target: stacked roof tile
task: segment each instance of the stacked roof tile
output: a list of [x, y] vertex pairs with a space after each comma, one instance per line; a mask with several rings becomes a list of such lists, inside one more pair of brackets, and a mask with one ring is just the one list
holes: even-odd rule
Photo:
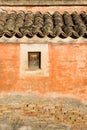
[[56, 36], [63, 38], [67, 38], [69, 36], [73, 38], [78, 38], [82, 36], [83, 37], [87, 38], [87, 14], [86, 12], [82, 12], [79, 14], [76, 12], [72, 12], [74, 13], [70, 14], [67, 12], [63, 12], [65, 13], [61, 14], [57, 11], [52, 14], [51, 14], [48, 12], [47, 12], [43, 14], [40, 12], [36, 12], [34, 15], [34, 13], [30, 11], [26, 12], [22, 11], [16, 12], [17, 11], [12, 11], [9, 13], [5, 11], [1, 11], [3, 12], [0, 12], [0, 37], [4, 36], [3, 35], [9, 38], [10, 38], [15, 35], [18, 38], [23, 38], [21, 37], [25, 36], [29, 38], [30, 38], [36, 35], [41, 38], [47, 36], [51, 38], [58, 37]]

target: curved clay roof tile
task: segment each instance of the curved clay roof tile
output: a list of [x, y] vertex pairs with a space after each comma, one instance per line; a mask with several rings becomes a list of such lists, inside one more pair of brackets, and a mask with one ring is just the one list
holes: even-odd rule
[[18, 30], [17, 30], [14, 35], [18, 38], [22, 38], [24, 35]]
[[16, 37], [20, 38], [24, 36], [27, 36], [29, 38], [34, 37], [32, 36], [36, 35], [41, 38], [47, 36], [53, 38], [57, 36], [63, 38], [65, 38], [69, 36], [73, 38], [77, 38], [81, 36], [87, 38], [87, 13], [85, 12], [81, 12], [79, 15], [77, 12], [73, 12], [72, 14], [67, 13], [69, 12], [64, 12], [64, 14], [61, 14], [57, 11], [54, 12], [53, 15], [48, 12], [47, 12], [43, 14], [40, 12], [32, 13], [34, 12], [29, 11], [25, 12], [21, 10], [22, 11], [15, 12], [17, 11], [12, 11], [8, 13], [9, 12], [1, 11], [0, 14], [0, 37], [2, 37], [4, 35], [9, 38], [15, 35]]
[[43, 19], [44, 17], [44, 22], [43, 33], [48, 36], [49, 34], [50, 36], [53, 32], [52, 33], [53, 27], [53, 22], [51, 14], [49, 14], [48, 12], [44, 14]]
[[87, 38], [87, 30], [86, 33], [84, 33], [83, 37], [86, 38]]
[[33, 24], [34, 18], [34, 14], [31, 12], [27, 12], [25, 15], [24, 27], [25, 26], [31, 26], [29, 25]]
[[0, 12], [0, 21], [1, 21], [5, 22], [7, 17], [7, 12]]
[[68, 13], [65, 13], [63, 14], [64, 24], [69, 26], [73, 26], [73, 23], [71, 15], [67, 12]]
[[87, 26], [87, 16], [86, 12], [81, 12], [81, 14], [80, 15], [85, 25], [86, 24]]
[[57, 12], [56, 11], [53, 15], [53, 17], [54, 27], [57, 26], [63, 26], [64, 22], [63, 24], [63, 19], [61, 15], [62, 14], [60, 14]]
[[81, 36], [84, 36], [87, 32], [86, 27], [84, 26], [79, 26], [79, 30], [78, 34]]
[[63, 31], [64, 29], [65, 34], [67, 34], [67, 36], [71, 36], [73, 31], [73, 28], [69, 26], [63, 26]]
[[6, 22], [7, 12], [5, 11], [1, 12], [0, 13], [0, 37], [2, 37], [4, 32], [4, 27]]
[[7, 20], [10, 19], [16, 19], [16, 15], [17, 15], [16, 11], [11, 11], [11, 12], [7, 14]]

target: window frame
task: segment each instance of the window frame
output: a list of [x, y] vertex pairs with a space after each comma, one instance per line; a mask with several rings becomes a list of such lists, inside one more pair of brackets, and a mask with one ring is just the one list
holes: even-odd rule
[[[42, 44], [20, 44], [20, 76], [44, 76], [48, 77], [49, 75], [49, 55], [48, 48], [48, 44], [44, 44], [40, 43]], [[40, 52], [41, 54], [41, 68], [39, 69], [34, 70], [30, 70], [28, 66], [28, 52]]]

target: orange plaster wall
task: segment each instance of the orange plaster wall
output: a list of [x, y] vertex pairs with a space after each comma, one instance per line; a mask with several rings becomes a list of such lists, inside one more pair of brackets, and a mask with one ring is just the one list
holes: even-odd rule
[[73, 95], [86, 100], [87, 98], [87, 54], [87, 45], [85, 44], [49, 44], [49, 75], [48, 77], [40, 76], [29, 76], [21, 77], [20, 74], [20, 44], [5, 44], [0, 43], [0, 92], [6, 92], [4, 93], [15, 92], [26, 92], [30, 91], [35, 92], [35, 91], [40, 93], [41, 94], [48, 94], [52, 93]]
[[87, 45], [85, 44], [66, 44], [60, 45], [56, 44], [54, 45], [50, 45], [49, 48], [50, 61], [51, 65], [50, 64], [52, 78], [53, 80], [53, 84], [56, 84], [52, 86], [51, 91], [53, 90], [59, 93], [68, 94], [72, 94], [78, 96], [78, 97], [87, 98], [87, 66]]
[[0, 44], [0, 89], [1, 93], [3, 91], [10, 92], [8, 91], [13, 90], [15, 85], [17, 81], [19, 76], [18, 77], [19, 71], [19, 52], [20, 48], [19, 50], [19, 45], [15, 44], [6, 44], [2, 43], [4, 44]]

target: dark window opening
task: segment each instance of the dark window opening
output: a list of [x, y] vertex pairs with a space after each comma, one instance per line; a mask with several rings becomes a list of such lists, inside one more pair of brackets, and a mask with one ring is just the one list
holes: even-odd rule
[[28, 67], [30, 70], [34, 70], [41, 69], [41, 52], [28, 52]]

